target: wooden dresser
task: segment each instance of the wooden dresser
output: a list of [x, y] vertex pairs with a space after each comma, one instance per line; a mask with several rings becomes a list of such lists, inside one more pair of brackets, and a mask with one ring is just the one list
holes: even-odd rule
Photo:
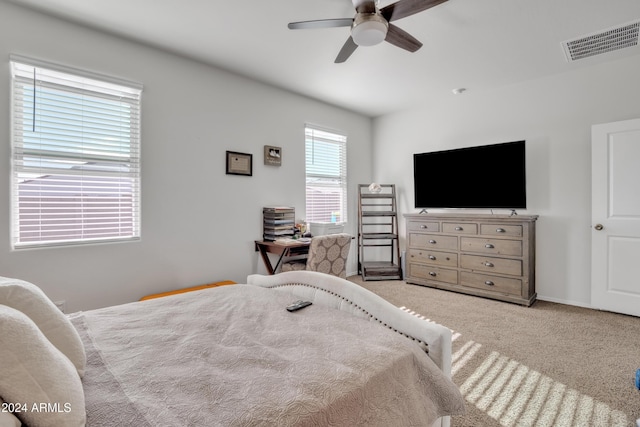
[[516, 303], [529, 306], [535, 301], [535, 226], [538, 215], [502, 215], [447, 213], [406, 214], [406, 282]]

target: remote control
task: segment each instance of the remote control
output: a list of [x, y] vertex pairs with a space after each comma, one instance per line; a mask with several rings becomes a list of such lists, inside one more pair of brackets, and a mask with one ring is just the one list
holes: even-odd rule
[[293, 312], [299, 310], [312, 304], [312, 303], [313, 302], [309, 301], [298, 300], [293, 303], [286, 308], [288, 311]]

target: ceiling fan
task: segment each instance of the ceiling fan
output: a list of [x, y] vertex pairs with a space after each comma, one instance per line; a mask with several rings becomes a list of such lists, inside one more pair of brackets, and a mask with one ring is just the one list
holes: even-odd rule
[[372, 46], [385, 41], [410, 52], [415, 52], [422, 46], [421, 42], [403, 30], [391, 23], [391, 22], [423, 11], [449, 0], [401, 0], [380, 9], [377, 8], [375, 0], [352, 0], [357, 13], [354, 18], [325, 19], [308, 21], [294, 22], [288, 24], [288, 29], [308, 29], [342, 27], [351, 26], [351, 34], [335, 59], [335, 63], [342, 63], [348, 59], [358, 46]]

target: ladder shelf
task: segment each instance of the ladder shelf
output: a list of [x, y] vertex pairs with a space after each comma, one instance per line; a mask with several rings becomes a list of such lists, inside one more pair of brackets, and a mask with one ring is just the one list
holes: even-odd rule
[[358, 191], [359, 198], [358, 207], [358, 272], [364, 281], [373, 280], [402, 280], [402, 273], [400, 262], [400, 253], [398, 239], [398, 223], [395, 184], [380, 184], [381, 191], [377, 193], [370, 192], [367, 184], [358, 184]]

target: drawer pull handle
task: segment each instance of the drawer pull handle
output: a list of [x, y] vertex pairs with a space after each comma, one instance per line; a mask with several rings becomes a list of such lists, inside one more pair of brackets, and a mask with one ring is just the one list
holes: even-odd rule
[[490, 262], [486, 262], [483, 264], [487, 267], [494, 267], [494, 264]]
[[486, 244], [485, 247], [486, 248], [492, 249], [496, 247], [492, 244]]
[[421, 227], [419, 228], [423, 229], [427, 229], [428, 227], [428, 226], [423, 224], [419, 226]]
[[501, 233], [505, 233], [506, 231], [506, 230], [502, 228], [498, 228], [497, 227], [496, 232]]
[[429, 259], [432, 260], [436, 260], [436, 257], [432, 255], [429, 255]]
[[495, 285], [494, 282], [490, 281], [485, 281], [485, 285], [489, 286], [493, 286]]
[[428, 273], [430, 274], [429, 275], [433, 277], [436, 277], [437, 275], [438, 274], [432, 271]]
[[454, 230], [459, 231], [463, 231], [463, 228], [458, 226], [454, 228], [456, 229]]
[[431, 244], [435, 244], [438, 243], [434, 240], [429, 240], [429, 243]]

